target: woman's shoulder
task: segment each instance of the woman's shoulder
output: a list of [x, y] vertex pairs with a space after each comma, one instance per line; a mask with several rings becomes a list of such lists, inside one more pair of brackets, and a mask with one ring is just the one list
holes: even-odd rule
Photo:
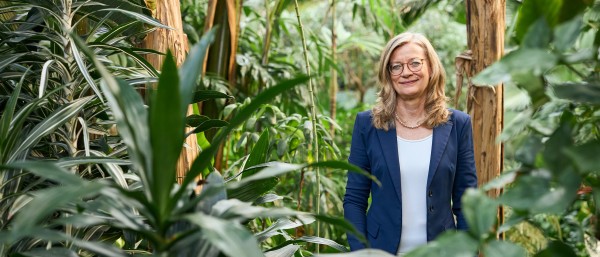
[[371, 124], [372, 124], [372, 110], [367, 110], [365, 111], [364, 111], [357, 113], [356, 118], [356, 123], [360, 124], [361, 126], [365, 126]]
[[458, 110], [453, 109], [449, 109], [449, 110], [451, 114], [451, 119], [454, 123], [461, 124], [462, 124], [467, 121], [471, 119], [470, 118], [469, 114], [466, 113]]

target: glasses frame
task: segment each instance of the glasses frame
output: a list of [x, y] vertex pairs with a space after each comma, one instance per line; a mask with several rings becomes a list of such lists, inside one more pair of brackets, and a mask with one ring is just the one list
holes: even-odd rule
[[[404, 65], [406, 64], [407, 69], [414, 73], [419, 71], [422, 69], [425, 59], [416, 57], [417, 58], [412, 58], [409, 62], [403, 63], [402, 62], [393, 64], [394, 65], [388, 65], [388, 71], [389, 71], [391, 75], [395, 75], [396, 76], [402, 74], [404, 70]], [[416, 59], [417, 59], [421, 61], [421, 65], [418, 69], [414, 70], [410, 67], [409, 63], [410, 63], [415, 60]], [[402, 67], [398, 73], [394, 73], [392, 70], [392, 66], [397, 65], [399, 64]]]

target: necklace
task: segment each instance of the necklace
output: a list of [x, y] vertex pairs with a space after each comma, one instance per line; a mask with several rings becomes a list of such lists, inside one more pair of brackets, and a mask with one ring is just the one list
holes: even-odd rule
[[424, 121], [418, 122], [415, 126], [411, 126], [407, 125], [404, 121], [401, 120], [397, 114], [394, 114], [396, 119], [403, 127], [411, 129], [415, 129], [419, 127], [423, 124]]

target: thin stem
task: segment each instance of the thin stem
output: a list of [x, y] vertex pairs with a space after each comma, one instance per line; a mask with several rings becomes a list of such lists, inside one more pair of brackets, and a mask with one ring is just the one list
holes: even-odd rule
[[[309, 78], [308, 83], [308, 87], [310, 98], [310, 108], [311, 114], [312, 126], [313, 152], [313, 157], [316, 163], [319, 161], [319, 151], [317, 133], [317, 123], [315, 103], [315, 94], [313, 88], [312, 79]], [[306, 64], [306, 72], [309, 77], [311, 76], [306, 41], [302, 24], [299, 11], [298, 2], [297, 0], [294, 0], [295, 6], [295, 10], [297, 17], [300, 34], [302, 41], [305, 64]], [[320, 186], [320, 180], [319, 169], [315, 168], [317, 194], [316, 199], [316, 214], [320, 214], [320, 197], [321, 193]], [[320, 234], [320, 222], [316, 222], [317, 230], [316, 235], [319, 236]], [[316, 252], [319, 253], [319, 247], [317, 246]]]

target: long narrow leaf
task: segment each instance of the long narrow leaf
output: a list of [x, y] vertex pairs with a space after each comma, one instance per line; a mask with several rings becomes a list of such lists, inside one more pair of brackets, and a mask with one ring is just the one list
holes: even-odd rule
[[100, 48], [112, 50], [121, 52], [125, 54], [130, 57], [143, 68], [150, 73], [150, 76], [156, 77], [160, 76], [157, 70], [144, 58], [129, 48], [116, 46], [102, 43], [92, 43], [88, 45], [91, 48]]
[[11, 95], [0, 120], [0, 164], [7, 157], [8, 147], [10, 147], [6, 144], [8, 140], [10, 125], [12, 121], [18, 98], [21, 91], [22, 84], [23, 78], [15, 87], [15, 88]]
[[56, 111], [47, 118], [35, 126], [22, 143], [14, 150], [12, 156], [7, 160], [14, 160], [21, 152], [31, 147], [39, 141], [43, 137], [49, 134], [54, 131], [57, 127], [61, 126], [70, 119], [80, 112], [84, 105], [89, 102], [92, 98], [92, 96], [78, 99], [74, 101], [70, 104]]
[[150, 109], [150, 138], [153, 156], [156, 156], [152, 160], [152, 182], [146, 190], [150, 190], [153, 195], [153, 200], [159, 212], [159, 222], [166, 220], [167, 216], [170, 211], [167, 203], [171, 201], [170, 196], [171, 189], [175, 182], [177, 163], [184, 140], [185, 116], [185, 110], [180, 109], [181, 103], [181, 99], [179, 87], [179, 78], [175, 61], [169, 50], [162, 67], [162, 72], [160, 77], [157, 91], [155, 91], [154, 100]]
[[212, 29], [204, 35], [199, 43], [193, 46], [188, 56], [179, 71], [179, 75], [181, 83], [179, 90], [182, 97], [181, 102], [181, 110], [187, 111], [188, 106], [191, 102], [197, 83], [198, 78], [201, 74], [206, 53], [209, 46], [215, 38], [216, 30]]
[[204, 238], [211, 242], [215, 246], [228, 256], [260, 257], [264, 257], [264, 255], [258, 246], [258, 243], [249, 231], [240, 224], [220, 219], [201, 213], [197, 213], [186, 217], [187, 220], [201, 227]]
[[155, 27], [162, 28], [170, 30], [174, 29], [161, 23], [157, 20], [155, 19], [142, 14], [122, 9], [114, 8], [105, 8], [97, 11], [110, 11], [119, 12], [136, 19], [144, 23], [151, 25]]
[[105, 33], [100, 36], [95, 40], [94, 39], [94, 43], [106, 43], [107, 41], [112, 39], [119, 35], [120, 35], [125, 31], [134, 25], [138, 23], [138, 21], [131, 21], [131, 22], [123, 24], [112, 29], [112, 30]]
[[85, 63], [85, 62], [81, 56], [79, 51], [76, 45], [72, 41], [71, 44], [71, 48], [73, 56], [81, 73], [98, 98], [99, 99], [103, 102], [104, 102], [102, 95], [96, 84], [94, 80], [89, 73], [88, 69]]

